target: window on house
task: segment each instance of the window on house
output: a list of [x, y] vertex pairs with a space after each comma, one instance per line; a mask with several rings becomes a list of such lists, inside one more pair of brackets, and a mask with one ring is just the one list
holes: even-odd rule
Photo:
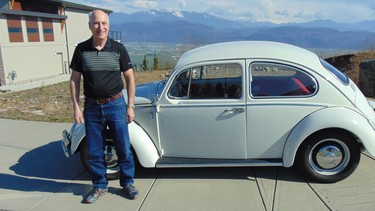
[[26, 21], [27, 33], [29, 43], [30, 42], [39, 42], [40, 40], [39, 33], [38, 22], [38, 18], [34, 17], [25, 17]]
[[11, 15], [7, 15], [7, 21], [9, 37], [9, 41], [12, 42], [23, 42], [23, 37], [21, 21], [21, 16]]
[[43, 18], [42, 21], [43, 31], [44, 41], [48, 42], [49, 41], [54, 41], [54, 33], [52, 19]]

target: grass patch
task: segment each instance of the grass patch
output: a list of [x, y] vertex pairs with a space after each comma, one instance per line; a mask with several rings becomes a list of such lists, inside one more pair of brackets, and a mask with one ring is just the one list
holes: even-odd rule
[[[70, 96], [69, 81], [24, 91], [12, 92], [6, 92], [0, 93], [0, 118], [19, 120], [41, 121], [50, 122], [74, 122], [73, 117], [73, 110]], [[162, 80], [166, 79], [166, 74], [170, 71], [164, 70], [157, 70], [159, 71], [139, 72], [135, 72], [135, 76], [136, 84], [140, 84], [152, 81]], [[83, 90], [81, 87], [81, 95], [83, 95]]]

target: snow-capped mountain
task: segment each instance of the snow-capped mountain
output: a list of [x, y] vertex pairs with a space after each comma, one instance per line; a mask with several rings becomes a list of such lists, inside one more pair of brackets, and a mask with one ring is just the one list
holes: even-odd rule
[[241, 27], [241, 23], [235, 21], [223, 19], [206, 13], [199, 13], [191, 11], [171, 10], [160, 10], [158, 9], [156, 10], [143, 11], [130, 14], [122, 13], [114, 13], [110, 15], [110, 19], [111, 23], [119, 24], [120, 23], [141, 22], [141, 23], [165, 21], [166, 22], [181, 21], [185, 21], [193, 23], [197, 23], [207, 25], [213, 27], [223, 28], [234, 27]]
[[[353, 49], [354, 48], [360, 49], [370, 44], [374, 46], [375, 40], [375, 20], [351, 24], [338, 23], [328, 20], [321, 20], [305, 23], [298, 23], [276, 24], [268, 22], [261, 22], [246, 20], [239, 21], [223, 19], [206, 13], [200, 13], [191, 11], [171, 10], [153, 10], [138, 12], [132, 14], [120, 13], [112, 13], [110, 16], [111, 26], [111, 30], [122, 31], [123, 40], [135, 42], [143, 41], [152, 42], [187, 43], [193, 42], [203, 44], [225, 41], [242, 40], [264, 40], [279, 41], [294, 44], [303, 47], [312, 48], [316, 47], [323, 48]], [[291, 29], [294, 33], [286, 33]]]

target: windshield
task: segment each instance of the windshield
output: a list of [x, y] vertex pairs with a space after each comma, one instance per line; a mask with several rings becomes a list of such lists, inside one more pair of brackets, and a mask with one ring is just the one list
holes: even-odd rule
[[166, 80], [161, 81], [151, 82], [149, 83], [137, 85], [136, 90], [136, 96], [149, 99], [150, 101], [154, 101], [160, 95], [163, 90], [166, 83]]

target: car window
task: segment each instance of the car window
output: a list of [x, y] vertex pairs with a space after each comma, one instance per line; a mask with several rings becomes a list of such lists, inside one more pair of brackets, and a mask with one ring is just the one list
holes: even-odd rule
[[333, 66], [324, 60], [322, 59], [320, 59], [320, 60], [322, 64], [325, 68], [327, 70], [330, 72], [339, 80], [344, 84], [346, 85], [349, 84], [349, 79], [347, 75], [343, 73]]
[[173, 98], [186, 98], [188, 93], [188, 89], [190, 78], [190, 69], [186, 70], [185, 70], [178, 74], [173, 83], [171, 87], [169, 92], [169, 96]]
[[311, 76], [297, 68], [285, 65], [273, 63], [254, 63], [250, 65], [251, 75], [251, 88], [250, 92], [253, 97], [274, 97], [297, 96], [308, 96], [313, 94], [316, 92], [317, 86], [316, 82]]
[[188, 99], [236, 99], [241, 98], [242, 94], [242, 70], [241, 65], [237, 64], [214, 64], [212, 65], [206, 65], [190, 68], [181, 72], [175, 79], [171, 87], [169, 94], [170, 97], [179, 98], [184, 97]]

